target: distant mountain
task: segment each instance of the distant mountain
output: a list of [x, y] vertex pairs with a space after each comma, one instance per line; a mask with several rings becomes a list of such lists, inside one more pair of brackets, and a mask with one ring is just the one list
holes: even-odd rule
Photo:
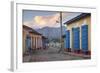
[[[61, 28], [60, 27], [54, 28], [56, 27], [44, 27], [40, 29], [36, 29], [36, 31], [42, 34], [48, 38], [49, 39], [54, 39], [57, 38], [55, 39], [60, 38], [61, 34]], [[62, 32], [63, 36], [65, 33], [65, 27], [63, 25], [62, 30], [63, 34]]]

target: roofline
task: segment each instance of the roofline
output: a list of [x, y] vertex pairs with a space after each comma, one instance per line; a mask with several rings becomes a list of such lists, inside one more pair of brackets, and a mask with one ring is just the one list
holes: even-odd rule
[[69, 24], [74, 22], [75, 21], [83, 18], [89, 16], [91, 16], [91, 13], [81, 13], [81, 14], [75, 17], [64, 23], [65, 24], [69, 25]]
[[39, 33], [38, 32], [33, 30], [33, 31], [28, 32], [30, 33], [34, 33], [38, 35], [43, 35]]
[[27, 28], [28, 29], [33, 30], [31, 27], [24, 25], [23, 24], [23, 28]]
[[32, 30], [28, 32], [30, 33], [34, 33], [38, 35], [43, 35], [39, 33], [30, 27], [29, 27], [25, 25], [23, 25], [23, 28], [26, 28]]

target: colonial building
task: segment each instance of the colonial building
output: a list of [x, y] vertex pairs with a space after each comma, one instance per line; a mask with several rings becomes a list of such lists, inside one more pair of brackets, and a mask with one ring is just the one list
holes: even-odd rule
[[81, 14], [69, 20], [64, 23], [66, 26], [66, 47], [67, 51], [69, 51], [77, 53], [87, 54], [91, 54], [91, 14], [89, 13], [81, 13]]
[[[33, 29], [25, 25], [23, 25], [23, 53], [24, 53], [30, 49], [34, 49], [32, 50], [36, 49], [34, 50], [39, 49], [45, 48], [44, 47], [45, 43], [44, 42], [44, 39], [42, 39], [46, 37], [42, 36], [43, 35], [39, 33]], [[43, 42], [44, 44], [43, 46]]]

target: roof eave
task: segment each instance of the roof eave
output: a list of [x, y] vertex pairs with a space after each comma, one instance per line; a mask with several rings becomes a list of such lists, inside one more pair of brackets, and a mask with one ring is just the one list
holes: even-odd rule
[[85, 16], [90, 16], [92, 14], [88, 13], [83, 13], [75, 17], [64, 23], [64, 24], [68, 25], [73, 22], [82, 18], [87, 17]]

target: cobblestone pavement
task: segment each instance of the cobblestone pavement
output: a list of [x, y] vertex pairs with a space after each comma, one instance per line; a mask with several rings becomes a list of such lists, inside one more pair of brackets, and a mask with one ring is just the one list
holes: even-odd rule
[[31, 55], [27, 55], [23, 57], [23, 62], [35, 62], [48, 61], [56, 61], [69, 60], [81, 60], [85, 58], [81, 57], [69, 55], [66, 53], [58, 53], [59, 49], [52, 47], [49, 48], [45, 50], [38, 50], [32, 54]]

